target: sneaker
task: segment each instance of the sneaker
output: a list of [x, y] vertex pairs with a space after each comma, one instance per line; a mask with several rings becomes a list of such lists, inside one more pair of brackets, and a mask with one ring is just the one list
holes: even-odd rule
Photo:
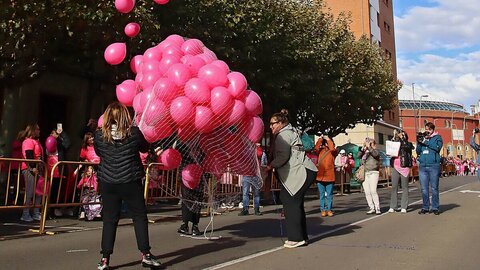
[[437, 208], [436, 210], [432, 210], [433, 214], [436, 215], [440, 215], [440, 212]]
[[97, 268], [99, 270], [103, 270], [108, 269], [106, 270], [110, 269], [109, 266], [109, 259], [107, 258], [102, 258], [100, 262], [98, 263]]
[[388, 213], [394, 213], [395, 211], [395, 209], [391, 208], [388, 210]]
[[81, 220], [85, 219], [85, 212], [81, 211], [83, 212], [80, 212], [79, 219]]
[[294, 248], [302, 246], [306, 244], [307, 243], [303, 240], [298, 242], [292, 241], [286, 241], [284, 245], [282, 245], [286, 248]]
[[32, 219], [36, 221], [40, 221], [41, 220], [41, 216], [40, 213], [35, 213], [32, 215]]
[[243, 204], [241, 201], [238, 206], [238, 208], [243, 209]]
[[259, 208], [257, 208], [254, 210], [254, 214], [258, 216], [260, 216], [264, 214], [260, 212]]
[[373, 209], [371, 209], [365, 213], [368, 215], [370, 215], [375, 213], [375, 210]]
[[321, 213], [321, 217], [326, 217], [327, 213], [326, 215], [326, 211], [322, 210]]
[[375, 213], [377, 215], [381, 215], [381, 211], [380, 210], [376, 210]]
[[198, 236], [202, 234], [199, 229], [198, 226], [199, 225], [193, 225], [192, 227], [192, 231], [191, 235], [194, 236]]
[[176, 231], [181, 234], [189, 235], [189, 229], [188, 224], [184, 223], [182, 223], [182, 224], [178, 230]]
[[143, 254], [142, 259], [142, 266], [145, 267], [157, 267], [161, 266], [161, 263], [155, 259], [153, 255], [150, 253], [146, 253], [148, 254]]
[[62, 217], [63, 215], [62, 211], [59, 209], [54, 209], [54, 215], [57, 217]]
[[33, 220], [30, 214], [31, 213], [25, 212], [24, 212], [21, 217], [20, 220], [26, 222], [32, 222]]
[[424, 214], [428, 214], [429, 212], [429, 210], [423, 209], [422, 209], [417, 213], [423, 215]]
[[334, 216], [333, 215], [333, 213], [330, 209], [328, 212], [327, 210], [327, 215], [330, 217]]
[[237, 215], [240, 216], [244, 216], [249, 215], [249, 214], [248, 210], [244, 209]]
[[400, 212], [403, 213], [407, 213], [407, 209], [402, 208]]

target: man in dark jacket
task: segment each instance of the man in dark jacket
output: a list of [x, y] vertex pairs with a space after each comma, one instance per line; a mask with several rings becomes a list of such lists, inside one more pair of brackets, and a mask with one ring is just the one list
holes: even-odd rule
[[[440, 135], [435, 130], [435, 125], [429, 121], [425, 126], [425, 136], [417, 136], [417, 142], [416, 151], [419, 163], [419, 177], [421, 185], [423, 204], [422, 209], [417, 213], [422, 214], [430, 213], [430, 209], [435, 215], [440, 215], [439, 206], [439, 179], [441, 170], [441, 163], [440, 152], [443, 146], [443, 141]], [[430, 185], [432, 190], [432, 195], [431, 210], [430, 208], [429, 189]]]
[[475, 128], [473, 132], [473, 134], [470, 140], [470, 144], [472, 148], [476, 151], [477, 157], [476, 163], [477, 169], [477, 176], [480, 177], [480, 171], [478, 168], [480, 165], [480, 145], [476, 143], [476, 137], [479, 137], [480, 132], [479, 128]]

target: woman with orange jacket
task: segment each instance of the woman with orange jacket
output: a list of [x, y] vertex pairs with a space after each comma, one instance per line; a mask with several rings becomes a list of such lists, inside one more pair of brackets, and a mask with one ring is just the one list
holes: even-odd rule
[[[336, 154], [335, 145], [333, 141], [327, 136], [322, 136], [316, 143], [314, 149], [317, 154], [318, 152], [318, 160], [317, 165], [318, 171], [316, 179], [318, 188], [320, 195], [320, 204], [321, 216], [324, 217], [328, 215], [329, 217], [333, 216], [332, 208], [333, 198], [333, 188], [335, 181], [334, 161]], [[326, 196], [326, 202], [324, 201]]]

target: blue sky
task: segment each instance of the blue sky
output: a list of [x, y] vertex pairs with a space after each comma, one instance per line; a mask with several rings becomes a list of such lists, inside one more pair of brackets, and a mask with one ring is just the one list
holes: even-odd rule
[[404, 87], [399, 94], [400, 99], [412, 97], [411, 84], [415, 83], [415, 93], [418, 99], [420, 95], [429, 95], [429, 99], [449, 101], [461, 104], [468, 110], [470, 105], [477, 104], [480, 97], [480, 0], [464, 0], [460, 1], [446, 0], [394, 0], [395, 29], [398, 77], [403, 83]]

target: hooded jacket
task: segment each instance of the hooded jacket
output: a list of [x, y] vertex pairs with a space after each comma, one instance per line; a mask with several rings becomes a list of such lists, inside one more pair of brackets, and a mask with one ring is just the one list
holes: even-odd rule
[[439, 153], [443, 146], [443, 141], [440, 135], [435, 133], [430, 137], [426, 137], [423, 142], [418, 142], [416, 148], [416, 152], [418, 157], [417, 159], [420, 166], [424, 166], [441, 165], [441, 158]]
[[308, 169], [316, 172], [317, 168], [310, 159], [306, 155], [305, 151], [300, 150], [302, 143], [299, 135], [289, 123], [288, 125], [281, 129], [279, 133], [276, 135], [274, 144], [273, 159], [270, 164], [270, 166], [276, 169], [277, 175], [282, 184], [289, 193], [293, 196], [298, 192], [305, 182], [307, 174], [305, 169]]
[[148, 144], [138, 127], [131, 127], [131, 136], [116, 140], [111, 143], [105, 141], [101, 130], [96, 130], [94, 137], [94, 146], [96, 154], [100, 157], [100, 161], [97, 176], [100, 182], [105, 182], [115, 184], [121, 184], [136, 181], [140, 181], [145, 174], [139, 152], [146, 152], [148, 149]]

